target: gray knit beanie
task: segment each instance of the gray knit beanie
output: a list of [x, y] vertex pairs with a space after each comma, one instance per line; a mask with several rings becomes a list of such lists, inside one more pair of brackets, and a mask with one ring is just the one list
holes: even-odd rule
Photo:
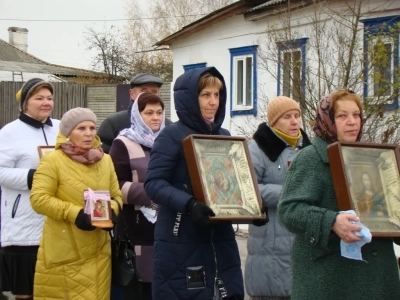
[[51, 83], [47, 82], [40, 78], [33, 78], [26, 81], [16, 95], [16, 99], [21, 103], [19, 103], [19, 107], [20, 111], [24, 112], [26, 107], [27, 101], [32, 95], [32, 93], [36, 88], [40, 87], [44, 87], [49, 89], [52, 95], [54, 94], [54, 89]]
[[95, 125], [97, 122], [97, 118], [93, 111], [87, 108], [86, 108], [79, 107], [68, 110], [63, 116], [60, 123], [59, 128], [62, 134], [66, 137], [68, 137], [73, 129], [80, 123], [86, 121], [92, 121]]

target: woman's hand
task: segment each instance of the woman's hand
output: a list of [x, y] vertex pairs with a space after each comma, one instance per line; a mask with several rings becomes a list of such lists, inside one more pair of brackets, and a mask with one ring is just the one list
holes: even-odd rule
[[336, 220], [332, 228], [332, 229], [344, 242], [349, 243], [355, 242], [361, 240], [361, 239], [362, 238], [355, 234], [355, 232], [362, 230], [361, 226], [354, 224], [351, 223], [351, 221], [357, 222], [360, 220], [359, 219], [356, 215], [352, 214], [339, 214], [336, 216]]

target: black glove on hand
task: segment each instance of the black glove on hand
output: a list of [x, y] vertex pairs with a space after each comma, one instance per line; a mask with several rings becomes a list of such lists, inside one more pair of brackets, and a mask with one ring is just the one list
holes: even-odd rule
[[263, 204], [261, 211], [263, 213], [265, 213], [266, 217], [265, 219], [261, 219], [253, 220], [253, 225], [258, 226], [258, 227], [266, 225], [269, 221], [268, 212], [268, 207], [267, 207]]
[[80, 229], [86, 231], [91, 231], [96, 229], [96, 227], [92, 226], [90, 219], [88, 215], [84, 213], [83, 208], [78, 214], [78, 215], [75, 221], [75, 225]]
[[118, 217], [115, 213], [113, 209], [112, 212], [112, 218], [111, 220], [114, 226], [110, 228], [103, 228], [103, 230], [108, 231], [109, 231], [113, 230], [115, 226], [118, 222]]
[[187, 206], [187, 211], [190, 215], [194, 223], [199, 226], [208, 226], [214, 223], [214, 222], [209, 219], [209, 216], [215, 216], [215, 214], [210, 207], [209, 207], [193, 198], [188, 201], [186, 208]]

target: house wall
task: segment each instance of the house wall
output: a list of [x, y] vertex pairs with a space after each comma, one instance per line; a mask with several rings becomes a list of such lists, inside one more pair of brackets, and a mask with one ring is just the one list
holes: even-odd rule
[[[207, 66], [215, 66], [223, 75], [226, 82], [228, 93], [226, 116], [223, 126], [230, 130], [232, 134], [238, 134], [240, 128], [252, 126], [251, 132], [265, 117], [265, 107], [268, 99], [277, 95], [278, 91], [276, 75], [277, 69], [276, 59], [272, 58], [266, 65], [258, 56], [257, 61], [257, 89], [258, 111], [256, 117], [250, 115], [230, 117], [231, 105], [230, 100], [231, 78], [231, 65], [229, 49], [247, 46], [258, 45], [261, 51], [266, 51], [268, 36], [272, 34], [279, 37], [279, 31], [283, 26], [281, 15], [269, 16], [256, 21], [245, 21], [243, 15], [236, 15], [201, 31], [193, 34], [189, 37], [178, 40], [171, 45], [173, 52], [173, 82], [184, 72], [183, 65], [207, 62]], [[292, 26], [295, 30], [295, 38], [308, 38], [312, 44], [313, 20], [314, 15], [318, 15], [320, 22], [326, 22], [329, 27], [333, 25], [332, 13], [328, 14], [323, 11], [319, 5], [309, 7], [293, 11], [291, 15]], [[364, 17], [375, 17], [400, 14], [400, 1], [371, 1], [363, 1], [363, 11]], [[342, 16], [346, 14], [344, 2], [332, 4], [327, 10], [336, 10], [340, 7]], [[316, 64], [314, 52], [308, 46], [307, 64]], [[178, 120], [172, 103], [171, 103], [171, 119]], [[361, 30], [358, 43], [362, 46], [362, 32]], [[272, 33], [267, 31], [267, 28], [273, 28]], [[332, 45], [332, 52], [336, 52], [334, 45]], [[346, 1], [348, 6], [352, 1]], [[311, 89], [308, 93], [314, 93]], [[358, 46], [357, 50], [362, 51]]]

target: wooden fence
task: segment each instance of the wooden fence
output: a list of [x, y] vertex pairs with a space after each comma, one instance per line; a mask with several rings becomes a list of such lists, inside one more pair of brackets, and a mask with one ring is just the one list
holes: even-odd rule
[[[52, 118], [56, 119], [60, 119], [65, 112], [74, 107], [86, 107], [92, 109], [98, 117], [98, 127], [104, 119], [115, 112], [117, 108], [117, 103], [121, 104], [121, 109], [126, 109], [130, 103], [129, 92], [129, 85], [125, 85], [125, 88], [121, 89], [123, 93], [118, 94], [118, 88], [122, 88], [122, 85], [101, 84], [97, 85], [88, 85], [72, 83], [56, 82], [58, 83], [52, 83], [54, 87], [54, 106], [52, 114]], [[15, 95], [22, 86], [23, 82], [0, 82], [0, 128], [19, 117], [19, 102], [16, 101]], [[160, 90], [160, 97], [165, 102], [166, 116], [170, 117], [170, 107], [171, 83], [165, 83]]]
[[[80, 84], [59, 82], [57, 83], [52, 83], [54, 87], [54, 106], [51, 118], [60, 119], [65, 112], [72, 108], [80, 106], [81, 107], [87, 107], [86, 92], [86, 85]], [[0, 82], [0, 128], [6, 124], [18, 118], [19, 114], [19, 103], [16, 99], [15, 95], [22, 86], [23, 82]]]

